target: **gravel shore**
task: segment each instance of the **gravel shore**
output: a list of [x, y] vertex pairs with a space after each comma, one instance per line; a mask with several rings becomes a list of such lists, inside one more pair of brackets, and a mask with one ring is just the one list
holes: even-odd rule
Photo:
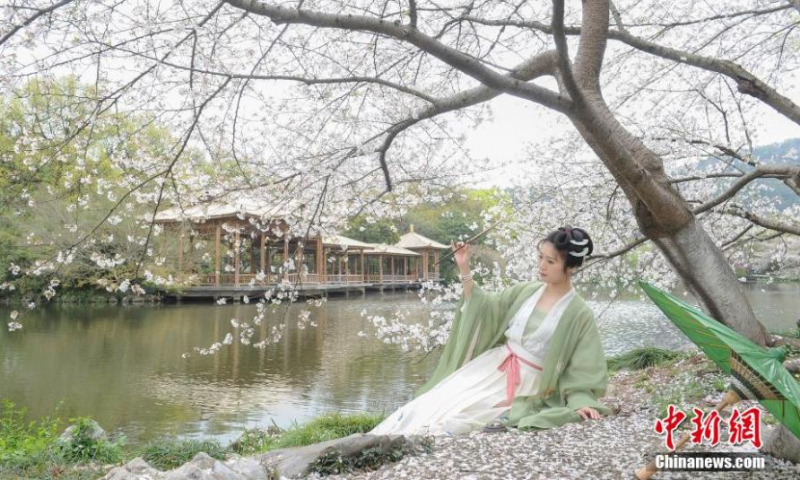
[[[455, 437], [435, 437], [434, 453], [406, 458], [375, 471], [325, 477], [329, 479], [487, 479], [620, 479], [633, 478], [634, 471], [646, 465], [646, 455], [666, 451], [663, 439], [652, 430], [656, 412], [643, 410], [629, 414], [565, 425], [557, 429], [525, 432], [512, 429], [504, 433], [489, 433], [477, 432]], [[765, 455], [766, 469], [737, 472], [658, 472], [653, 479], [695, 480], [704, 479], [754, 479], [775, 480], [800, 478], [800, 466]], [[758, 452], [750, 444], [734, 447], [721, 441], [715, 448], [704, 445], [688, 445], [686, 451], [741, 452]]]
[[[523, 431], [514, 429], [501, 433], [485, 433], [481, 431], [454, 437], [434, 437], [433, 453], [405, 458], [374, 471], [325, 477], [331, 479], [519, 479], [633, 479], [636, 470], [646, 465], [649, 455], [667, 452], [663, 436], [656, 433], [654, 427], [656, 419], [660, 418], [659, 405], [674, 403], [687, 413], [694, 405], [708, 412], [723, 397], [720, 388], [728, 378], [702, 355], [697, 354], [667, 365], [635, 371], [622, 370], [610, 377], [608, 394], [601, 400], [616, 412], [613, 416], [569, 424], [551, 430]], [[705, 441], [699, 445], [688, 442], [682, 451], [701, 452], [748, 452], [757, 454], [765, 459], [765, 469], [733, 472], [657, 472], [653, 480], [751, 479], [778, 480], [800, 478], [800, 466], [759, 452], [750, 442], [735, 446], [727, 442], [726, 429], [720, 425], [720, 443], [712, 447]], [[772, 426], [763, 422], [772, 417], [762, 409], [761, 438], [765, 439]], [[680, 430], [674, 433], [675, 442], [691, 427], [687, 419]], [[758, 403], [746, 401], [736, 405], [741, 411]], [[730, 413], [730, 407], [721, 414], [725, 420]]]

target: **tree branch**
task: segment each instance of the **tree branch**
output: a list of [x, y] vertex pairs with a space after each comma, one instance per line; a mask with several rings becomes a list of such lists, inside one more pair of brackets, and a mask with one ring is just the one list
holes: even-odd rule
[[[387, 193], [392, 190], [392, 185], [386, 155], [394, 140], [401, 132], [422, 121], [444, 113], [461, 109], [488, 101], [502, 94], [502, 92], [482, 85], [446, 98], [432, 101], [432, 105], [415, 114], [412, 118], [404, 120], [394, 125], [387, 130], [387, 135], [382, 145], [378, 150], [380, 166], [383, 172], [386, 185]], [[510, 73], [510, 77], [523, 81], [529, 81], [547, 74], [555, 73], [558, 54], [554, 51], [549, 51], [538, 55], [521, 64]]]
[[251, 0], [226, 0], [232, 6], [270, 19], [277, 24], [301, 24], [327, 29], [347, 30], [369, 32], [380, 34], [411, 44], [491, 88], [530, 100], [566, 114], [571, 110], [571, 101], [546, 88], [533, 84], [526, 83], [498, 73], [482, 64], [480, 61], [444, 44], [412, 27], [395, 22], [389, 22], [382, 19], [358, 15], [337, 15], [315, 11], [283, 8]]
[[[740, 92], [757, 98], [794, 122], [800, 125], [800, 107], [790, 99], [782, 95], [757, 77], [736, 63], [731, 61], [700, 55], [654, 43], [621, 30], [608, 30], [607, 37], [626, 44], [636, 49], [665, 59], [721, 74], [735, 81]], [[552, 27], [540, 22], [534, 21], [490, 20], [467, 16], [463, 20], [491, 26], [512, 26], [528, 29], [534, 29], [547, 34], [554, 34]], [[565, 27], [565, 35], [582, 35], [582, 27]], [[792, 0], [793, 4], [800, 3], [800, 0]]]
[[416, 0], [409, 0], [410, 19], [410, 23], [411, 27], [416, 28], [417, 28], [417, 9]]
[[780, 221], [779, 220], [769, 219], [757, 214], [744, 210], [740, 205], [732, 205], [720, 211], [721, 213], [746, 219], [755, 224], [768, 229], [800, 236], [800, 225], [787, 224]]
[[33, 15], [29, 17], [21, 24], [15, 26], [8, 32], [0, 38], [0, 45], [2, 45], [12, 37], [20, 30], [26, 27], [34, 22], [42, 16], [50, 13], [74, 1], [75, 0], [62, 0], [48, 7], [42, 9], [38, 9]]
[[800, 175], [800, 167], [777, 165], [771, 165], [759, 164], [755, 170], [741, 176], [739, 180], [733, 183], [727, 190], [717, 197], [703, 204], [694, 211], [695, 215], [711, 209], [731, 198], [743, 188], [751, 182], [766, 175], [782, 175], [793, 176]]
[[582, 92], [580, 90], [573, 75], [566, 39], [564, 32], [564, 0], [553, 0], [553, 9], [552, 28], [554, 40], [558, 54], [558, 67], [561, 79], [573, 103], [576, 110], [582, 109], [585, 103]]

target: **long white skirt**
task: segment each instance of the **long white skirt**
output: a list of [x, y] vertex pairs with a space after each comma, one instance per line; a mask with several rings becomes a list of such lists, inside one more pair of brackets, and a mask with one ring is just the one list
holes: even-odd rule
[[[379, 435], [392, 434], [421, 435], [455, 435], [482, 428], [491, 421], [500, 417], [510, 410], [506, 397], [507, 381], [506, 372], [498, 369], [508, 355], [509, 352], [505, 344], [486, 351], [440, 381], [435, 387], [399, 408], [368, 433]], [[515, 396], [535, 394], [539, 387], [541, 372], [523, 361], [519, 361], [520, 382], [515, 389]]]

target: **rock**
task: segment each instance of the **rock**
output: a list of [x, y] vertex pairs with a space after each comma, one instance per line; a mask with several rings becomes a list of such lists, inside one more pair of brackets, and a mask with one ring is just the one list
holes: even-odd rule
[[764, 435], [765, 439], [762, 446], [761, 451], [772, 456], [792, 462], [796, 464], [800, 464], [800, 441], [782, 425], [772, 428]]
[[163, 474], [151, 466], [145, 461], [141, 457], [137, 457], [123, 466], [114, 468], [105, 475], [101, 480], [138, 480], [142, 479], [157, 480], [163, 479]]
[[225, 465], [238, 473], [247, 480], [268, 480], [267, 470], [262, 466], [260, 462], [252, 458], [237, 456], [239, 455], [235, 455], [224, 461]]
[[[96, 421], [88, 419], [90, 420], [85, 420], [86, 430], [82, 433], [89, 439], [96, 442], [100, 440], [107, 440], [107, 434]], [[76, 439], [74, 437], [79, 428], [79, 424], [72, 424], [59, 437], [55, 444], [60, 447], [67, 447], [73, 444]]]
[[[176, 469], [168, 472], [163, 476], [164, 480], [245, 480], [248, 478], [235, 471], [218, 460], [214, 459], [204, 452], [199, 452], [191, 461]], [[263, 478], [266, 478], [266, 473]]]
[[211, 457], [207, 453], [200, 452], [190, 461], [180, 467], [167, 472], [159, 471], [148, 464], [141, 458], [137, 458], [120, 467], [115, 468], [107, 473], [101, 480], [269, 480], [267, 472], [257, 460], [240, 457], [235, 457], [223, 463]]
[[394, 449], [405, 446], [416, 447], [421, 441], [421, 437], [398, 435], [374, 435], [358, 433], [343, 438], [335, 439], [307, 446], [281, 449], [269, 452], [260, 456], [260, 462], [274, 478], [290, 478], [309, 474], [311, 466], [316, 460], [325, 455], [334, 452], [342, 456], [348, 456], [357, 454], [368, 448], [377, 448], [380, 453], [386, 453]]

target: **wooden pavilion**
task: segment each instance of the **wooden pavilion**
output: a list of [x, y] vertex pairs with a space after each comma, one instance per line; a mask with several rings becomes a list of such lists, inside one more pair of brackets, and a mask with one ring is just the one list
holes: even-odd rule
[[431, 258], [438, 259], [440, 249], [447, 247], [411, 231], [403, 237], [413, 234], [406, 242], [414, 248], [404, 248], [402, 239], [397, 245], [371, 244], [338, 235], [313, 234], [306, 237], [290, 236], [283, 212], [245, 203], [237, 205], [212, 203], [185, 209], [175, 207], [158, 213], [154, 221], [165, 230], [164, 256], [177, 271], [179, 278], [192, 281], [186, 296], [213, 296], [234, 295], [287, 282], [297, 285], [300, 290], [322, 291], [339, 290], [362, 290], [373, 287], [405, 287], [419, 285], [421, 281], [439, 280], [438, 266], [432, 268]]
[[420, 277], [426, 279], [439, 279], [439, 259], [440, 251], [450, 249], [450, 247], [423, 236], [418, 233], [414, 232], [414, 225], [410, 224], [410, 231], [402, 236], [395, 245], [420, 254], [422, 259], [421, 266], [422, 275]]

